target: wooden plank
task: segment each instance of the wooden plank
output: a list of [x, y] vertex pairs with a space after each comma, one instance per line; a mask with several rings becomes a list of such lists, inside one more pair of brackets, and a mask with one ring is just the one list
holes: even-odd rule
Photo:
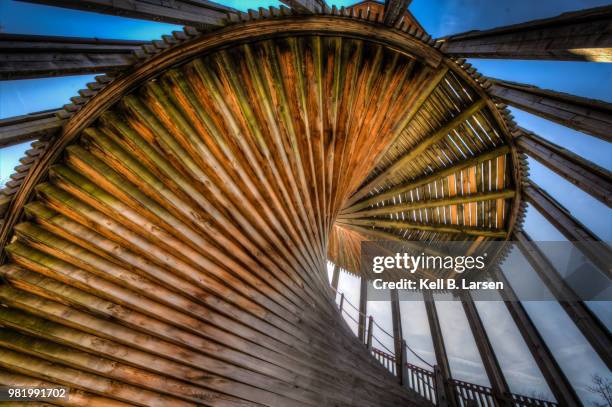
[[351, 197], [351, 202], [355, 202], [363, 197], [373, 189], [391, 178], [405, 165], [421, 154], [429, 147], [448, 135], [447, 134], [481, 109], [485, 107], [486, 103], [485, 99], [481, 99], [476, 101], [443, 126], [435, 131], [433, 134], [427, 137], [416, 146], [392, 164], [373, 179], [363, 186]]
[[56, 114], [59, 110], [46, 111], [8, 118], [4, 119], [0, 119], [0, 147], [4, 147], [53, 135], [60, 129], [65, 121], [65, 119], [60, 119]]
[[471, 31], [439, 39], [443, 44], [441, 50], [454, 57], [477, 58], [525, 59], [612, 62], [612, 6], [604, 6], [595, 8], [565, 13], [555, 17], [543, 19], [482, 31]]
[[493, 395], [497, 405], [504, 406], [511, 406], [508, 397], [510, 390], [485, 328], [471, 295], [469, 291], [463, 289], [461, 300], [465, 314], [469, 324], [486, 372], [493, 391]]
[[504, 289], [502, 295], [506, 306], [524, 340], [555, 398], [560, 405], [575, 406], [582, 406], [580, 399], [567, 378], [556, 361], [552, 353], [544, 341], [530, 317], [513, 290], [511, 285], [499, 267], [494, 267], [491, 272], [495, 280], [504, 283]]
[[224, 25], [229, 13], [235, 13], [235, 9], [216, 3], [204, 0], [175, 0], [171, 1], [157, 0], [126, 0], [122, 1], [110, 0], [18, 0], [20, 1], [93, 12], [168, 23], [191, 26], [204, 29]]
[[453, 165], [450, 165], [423, 177], [414, 180], [404, 184], [399, 185], [374, 196], [359, 202], [344, 210], [343, 213], [350, 213], [367, 207], [374, 204], [404, 193], [424, 185], [449, 176], [459, 171], [472, 166], [477, 165], [503, 154], [507, 154], [510, 150], [508, 146], [505, 145], [484, 153], [476, 157], [472, 157], [458, 162]]
[[408, 229], [437, 232], [441, 233], [460, 234], [475, 236], [482, 236], [496, 238], [504, 238], [507, 234], [505, 230], [479, 228], [464, 226], [460, 224], [452, 225], [421, 223], [402, 221], [385, 220], [386, 218], [367, 218], [363, 219], [356, 219], [346, 220], [338, 219], [337, 223], [344, 225], [350, 224], [355, 225], [369, 226], [379, 228]]
[[329, 9], [325, 1], [326, 0], [281, 0], [281, 2], [285, 4], [294, 10], [300, 13], [305, 13], [310, 14], [321, 13], [325, 10]]
[[590, 161], [583, 158], [564, 148], [546, 140], [532, 132], [521, 128], [514, 134], [518, 146], [523, 152], [527, 154], [603, 203], [612, 208], [612, 173]]
[[570, 241], [597, 267], [609, 278], [612, 278], [612, 251], [606, 242], [601, 241], [593, 232], [571, 215], [569, 211], [562, 206], [553, 198], [531, 180], [523, 187], [525, 199], [531, 204], [554, 226]]
[[340, 269], [338, 265], [334, 264], [332, 277], [331, 286], [337, 291], [338, 288], [339, 276]]
[[563, 279], [553, 265], [525, 232], [517, 231], [514, 236], [519, 248], [546, 286], [557, 299], [568, 315], [576, 325], [609, 369], [612, 365], [612, 339], [609, 331], [584, 303], [577, 296], [573, 290]]
[[[429, 208], [442, 207], [452, 205], [469, 204], [477, 202], [500, 199], [509, 199], [514, 197], [516, 193], [513, 189], [507, 189], [488, 193], [480, 193], [468, 194], [457, 197], [417, 201], [409, 203], [399, 203], [395, 205], [388, 205], [381, 208], [371, 209], [339, 215], [339, 219], [364, 218], [364, 217], [386, 215], [392, 214], [405, 211]], [[471, 226], [477, 226], [475, 224]]]
[[433, 295], [430, 290], [423, 291], [425, 305], [436, 361], [436, 366], [439, 370], [442, 383], [438, 383], [440, 389], [444, 389], [444, 395], [438, 394], [439, 401], [446, 401], [441, 404], [453, 407], [457, 405], [453, 390], [450, 382], [452, 377], [449, 363], [447, 353], [445, 348], [444, 339]]
[[365, 333], [366, 325], [367, 301], [368, 301], [368, 280], [363, 275], [360, 279], [360, 294], [359, 305], [358, 328], [358, 336], [361, 342], [364, 343], [366, 337]]
[[0, 80], [8, 80], [104, 72], [111, 72], [126, 68], [137, 61], [134, 52], [147, 42], [143, 41], [113, 40], [106, 39], [10, 34], [0, 34]]
[[397, 375], [400, 383], [404, 384], [407, 378], [403, 376], [404, 370], [402, 365], [402, 361], [405, 357], [405, 350], [403, 347], [403, 339], [400, 304], [398, 290], [390, 290], [391, 308], [392, 327], [394, 346], [396, 369]]
[[535, 86], [511, 82], [490, 78], [492, 85], [489, 89], [491, 95], [508, 104], [531, 113], [610, 142], [612, 138], [612, 104], [602, 101], [539, 88]]
[[385, 25], [391, 26], [395, 26], [402, 18], [412, 0], [385, 0], [384, 9], [383, 21]]

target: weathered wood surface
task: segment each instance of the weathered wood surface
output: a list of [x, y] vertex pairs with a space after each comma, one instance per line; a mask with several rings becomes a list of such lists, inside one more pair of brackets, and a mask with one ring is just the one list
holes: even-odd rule
[[493, 79], [491, 79], [492, 85], [489, 90], [493, 96], [508, 104], [531, 113], [610, 142], [612, 138], [612, 104], [603, 101], [581, 97], [539, 88], [535, 86]]
[[152, 405], [351, 405], [370, 406], [429, 405], [423, 398], [399, 386], [395, 378], [373, 359], [336, 312], [326, 276], [326, 244], [335, 219], [349, 195], [370, 172], [376, 155], [395, 137], [393, 126], [405, 113], [430, 68], [424, 62], [375, 43], [350, 38], [303, 36], [253, 42], [198, 57], [138, 86], [72, 140], [35, 190], [36, 196], [26, 207], [26, 220], [12, 229], [15, 237], [6, 249], [10, 260], [0, 270], [7, 283], [0, 287], [0, 324], [11, 328], [0, 336], [0, 353], [5, 369], [21, 372], [26, 365], [28, 377], [72, 386], [112, 401]]
[[612, 208], [612, 173], [596, 164], [581, 157], [568, 150], [545, 139], [530, 131], [520, 128], [514, 135], [516, 139], [517, 145], [522, 151], [586, 192], [608, 206]]
[[0, 148], [5, 147], [24, 142], [51, 136], [55, 135], [63, 125], [66, 119], [60, 119], [57, 115], [57, 110], [51, 110], [49, 111], [41, 112], [8, 118], [4, 119], [0, 119]]
[[612, 251], [606, 242], [601, 241], [594, 233], [579, 221], [565, 208], [541, 188], [532, 181], [529, 181], [524, 187], [524, 195], [526, 200], [531, 204], [558, 230], [571, 242], [579, 249], [583, 252], [585, 256], [609, 278], [612, 278]]
[[492, 274], [496, 281], [502, 282], [504, 286], [502, 293], [505, 304], [519, 331], [555, 398], [560, 405], [575, 406], [582, 406], [582, 403], [568, 379], [559, 365], [556, 361], [551, 351], [537, 329], [526, 310], [518, 298], [511, 285], [499, 267], [491, 269]]
[[321, 13], [329, 9], [329, 8], [324, 0], [281, 0], [281, 2], [300, 13]]
[[529, 59], [540, 60], [560, 60], [579, 61], [612, 62], [612, 5], [579, 11], [564, 13], [559, 16], [481, 31], [472, 31], [438, 39], [442, 44], [442, 50], [451, 56], [470, 58]]
[[162, 22], [196, 27], [205, 29], [224, 25], [229, 14], [236, 13], [235, 9], [207, 0], [175, 0], [171, 1], [157, 0], [125, 0], [121, 1], [109, 0], [17, 0], [24, 2], [34, 3], [79, 10]]
[[601, 359], [610, 369], [612, 365], [612, 338], [608, 329], [593, 313], [583, 301], [579, 299], [575, 292], [564, 280], [546, 256], [524, 231], [516, 231], [513, 235], [520, 249], [542, 281], [555, 297], [567, 314], [584, 336]]
[[384, 14], [383, 21], [385, 25], [391, 26], [395, 26], [403, 17], [408, 7], [412, 0], [385, 0], [384, 9]]
[[116, 40], [103, 39], [13, 34], [0, 33], [0, 80], [7, 80], [92, 73], [105, 72], [113, 72], [130, 66], [138, 60], [134, 53], [146, 42], [142, 41]]

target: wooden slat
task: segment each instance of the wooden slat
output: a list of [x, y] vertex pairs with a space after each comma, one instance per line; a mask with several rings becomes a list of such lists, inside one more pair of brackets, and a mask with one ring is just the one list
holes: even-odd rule
[[4, 147], [53, 135], [59, 130], [65, 121], [65, 119], [60, 119], [56, 114], [58, 110], [52, 110], [43, 112], [35, 113], [3, 119], [0, 119], [0, 147]]
[[495, 405], [505, 406], [509, 405], [506, 397], [511, 393], [496, 355], [472, 297], [468, 290], [463, 290], [461, 300], [465, 314], [467, 319], [484, 367], [493, 391], [493, 396], [496, 401]]
[[384, 9], [384, 15], [383, 19], [384, 23], [389, 26], [395, 26], [402, 18], [412, 0], [385, 0]]
[[508, 104], [531, 113], [610, 142], [612, 138], [610, 130], [612, 126], [612, 104], [603, 101], [576, 96], [539, 88], [534, 86], [494, 79], [490, 79], [493, 83], [489, 90], [491, 94]]
[[0, 80], [7, 80], [104, 72], [111, 72], [128, 67], [138, 60], [133, 53], [147, 42], [141, 41], [115, 40], [91, 38], [85, 38], [11, 34], [0, 34]]
[[546, 140], [532, 132], [521, 128], [514, 135], [516, 138], [518, 147], [525, 153], [535, 159], [567, 180], [608, 206], [612, 208], [612, 173], [590, 161], [585, 159], [562, 147]]
[[352, 219], [348, 220], [340, 219], [336, 222], [343, 225], [348, 224], [374, 227], [379, 228], [410, 229], [453, 234], [475, 236], [482, 236], [494, 238], [506, 238], [507, 232], [503, 230], [493, 229], [478, 228], [459, 225], [453, 225], [421, 223], [417, 223], [405, 221], [399, 221], [387, 220], [383, 218], [365, 218], [363, 219]]
[[122, 1], [108, 0], [18, 0], [20, 1], [74, 9], [93, 12], [168, 23], [191, 26], [198, 28], [207, 28], [223, 25], [229, 13], [233, 13], [237, 10], [206, 0], [174, 0], [170, 2], [162, 0], [126, 0]]
[[373, 179], [359, 189], [351, 198], [350, 202], [355, 202], [362, 198], [374, 188], [391, 178], [401, 168], [423, 152], [432, 145], [444, 138], [451, 131], [484, 107], [486, 103], [482, 98], [474, 103], [432, 134], [426, 138], [391, 165]]
[[579, 299], [574, 291], [564, 280], [546, 256], [524, 231], [515, 231], [514, 236], [519, 248], [546, 286], [557, 299], [572, 320], [609, 369], [612, 365], [612, 338], [609, 331], [584, 303]]
[[558, 60], [606, 62], [612, 62], [612, 5], [566, 13], [555, 17], [543, 19], [482, 31], [472, 31], [454, 35], [440, 39], [443, 44], [441, 50], [448, 54], [456, 57], [475, 58]]
[[569, 211], [562, 206], [552, 197], [532, 181], [531, 181], [523, 187], [525, 199], [531, 204], [554, 226], [570, 241], [574, 243], [596, 267], [598, 267], [608, 278], [612, 278], [612, 251], [606, 242], [601, 241], [593, 232], [571, 215]]
[[300, 13], [320, 13], [329, 8], [324, 0], [281, 0], [281, 2]]
[[389, 205], [379, 208], [369, 209], [340, 215], [338, 219], [344, 219], [361, 218], [373, 216], [387, 215], [410, 210], [439, 207], [453, 205], [468, 204], [485, 201], [500, 199], [509, 199], [514, 197], [516, 192], [511, 189], [504, 190], [488, 193], [482, 193], [470, 194], [456, 197], [439, 199], [417, 201], [410, 203], [405, 203], [393, 205]]

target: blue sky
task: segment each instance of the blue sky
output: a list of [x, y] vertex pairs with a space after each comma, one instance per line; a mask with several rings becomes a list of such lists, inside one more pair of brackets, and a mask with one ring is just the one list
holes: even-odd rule
[[[476, 29], [483, 29], [553, 16], [563, 12], [609, 4], [609, 1], [591, 0], [414, 0], [409, 8], [433, 38]], [[181, 28], [174, 25], [150, 22], [16, 2], [12, 0], [0, 0], [0, 28], [1, 32], [15, 33], [150, 40]], [[484, 75], [521, 82], [612, 102], [612, 64], [573, 62], [471, 60]], [[541, 333], [583, 398], [587, 400], [589, 396], [585, 389], [589, 373], [609, 374], [607, 370], [556, 303], [527, 303], [528, 312], [541, 327]], [[489, 333], [514, 392], [550, 394], [503, 304], [483, 303], [478, 308], [486, 325], [495, 327]], [[0, 82], [0, 118], [62, 106], [94, 76], [81, 76]], [[531, 177], [605, 241], [612, 241], [612, 211], [538, 163], [530, 160]], [[524, 127], [587, 158], [612, 171], [612, 144], [597, 139], [518, 110], [512, 109], [518, 123]], [[450, 302], [439, 308], [443, 330], [456, 332], [448, 344], [453, 372], [458, 378], [486, 384], [486, 378], [460, 308]], [[423, 307], [417, 303], [402, 304], [404, 311], [404, 333], [408, 340], [427, 360], [434, 360]], [[536, 211], [529, 208], [525, 229], [535, 240], [563, 240], [562, 236]], [[27, 145], [17, 145], [0, 151], [0, 185], [7, 179]], [[343, 274], [339, 285], [354, 304], [358, 304], [358, 279]], [[388, 329], [390, 325], [388, 303], [370, 302], [370, 309], [382, 326]], [[279, 1], [233, 0], [222, 3], [244, 10], [261, 6], [279, 5]], [[608, 326], [612, 325], [609, 303], [593, 303], [592, 308]], [[329, 1], [339, 6], [350, 5], [353, 1]]]

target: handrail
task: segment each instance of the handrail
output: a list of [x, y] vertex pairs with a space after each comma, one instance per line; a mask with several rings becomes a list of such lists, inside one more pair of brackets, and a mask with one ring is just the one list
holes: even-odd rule
[[[498, 406], [497, 398], [502, 397], [508, 399], [512, 407], [558, 407], [559, 403], [513, 393], [506, 395], [494, 395], [492, 388], [451, 378], [450, 383], [454, 390], [457, 403], [459, 407], [469, 407], [473, 406], [484, 407], [494, 407]], [[426, 361], [407, 345], [404, 346], [422, 362], [433, 369], [432, 371], [406, 362], [406, 368], [407, 376], [405, 385], [436, 405], [437, 399], [435, 381], [434, 366]], [[398, 365], [395, 352], [387, 348], [378, 337], [372, 334], [372, 338], [386, 351], [374, 347], [370, 349], [372, 356], [394, 375], [398, 375], [397, 369]], [[343, 295], [343, 302], [347, 303], [361, 315], [372, 318], [372, 322], [384, 333], [391, 337], [394, 343], [399, 341], [374, 321], [372, 316], [361, 312], [338, 290], [331, 287], [338, 294]], [[339, 310], [356, 324], [360, 323], [343, 308]]]

